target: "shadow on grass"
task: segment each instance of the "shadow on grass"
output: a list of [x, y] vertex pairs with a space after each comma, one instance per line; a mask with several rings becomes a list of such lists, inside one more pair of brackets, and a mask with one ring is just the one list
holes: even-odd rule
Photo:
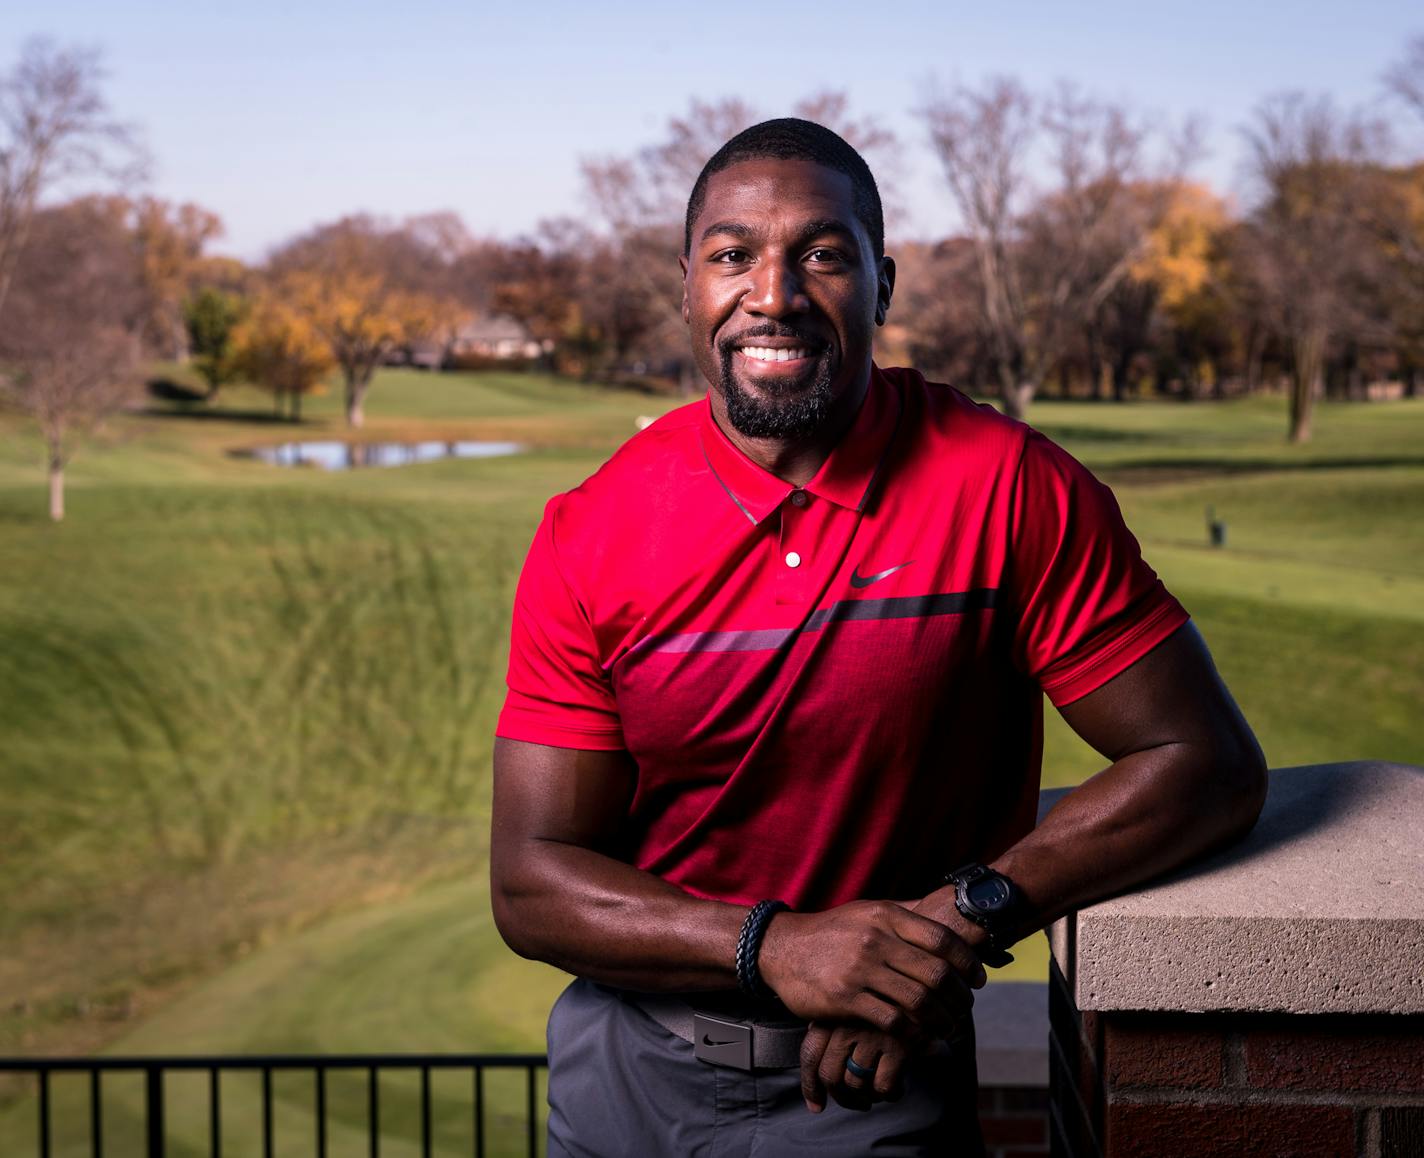
[[1112, 443], [1134, 442], [1143, 443], [1179, 441], [1179, 437], [1168, 430], [1156, 431], [1129, 430], [1112, 427], [1046, 422], [1033, 424], [1035, 430], [1056, 442], [1089, 442]]
[[260, 424], [279, 425], [285, 427], [299, 427], [308, 425], [308, 419], [294, 420], [282, 415], [276, 415], [267, 410], [222, 410], [209, 408], [163, 407], [149, 406], [139, 412], [146, 417], [165, 419], [177, 419], [219, 423]]
[[1424, 455], [1333, 457], [1302, 460], [1217, 457], [1180, 457], [1130, 460], [1103, 466], [1096, 472], [1106, 479], [1116, 482], [1172, 482], [1218, 476], [1238, 476], [1254, 474], [1345, 470], [1381, 468], [1424, 467]]

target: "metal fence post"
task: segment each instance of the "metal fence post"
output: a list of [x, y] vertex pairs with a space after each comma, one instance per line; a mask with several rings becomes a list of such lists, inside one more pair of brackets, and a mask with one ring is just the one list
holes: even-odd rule
[[165, 1149], [164, 1132], [164, 1107], [163, 1068], [157, 1065], [145, 1066], [146, 1126], [147, 1158], [164, 1158]]

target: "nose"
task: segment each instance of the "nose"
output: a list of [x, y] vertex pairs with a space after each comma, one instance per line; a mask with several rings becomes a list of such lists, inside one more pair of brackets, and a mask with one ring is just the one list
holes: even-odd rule
[[809, 311], [810, 305], [795, 263], [776, 259], [766, 259], [757, 264], [752, 273], [752, 284], [741, 303], [743, 311], [752, 314], [778, 317]]

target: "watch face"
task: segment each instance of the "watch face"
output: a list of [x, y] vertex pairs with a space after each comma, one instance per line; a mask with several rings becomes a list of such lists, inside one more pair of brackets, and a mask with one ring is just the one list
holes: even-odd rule
[[966, 892], [967, 899], [974, 907], [987, 914], [997, 913], [1006, 909], [1010, 904], [1012, 897], [1008, 883], [996, 875], [970, 883], [967, 887]]

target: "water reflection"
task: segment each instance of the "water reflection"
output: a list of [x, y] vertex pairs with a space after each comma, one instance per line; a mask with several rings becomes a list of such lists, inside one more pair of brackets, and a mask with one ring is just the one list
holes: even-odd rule
[[512, 442], [478, 441], [428, 441], [401, 443], [379, 442], [348, 442], [337, 440], [319, 440], [288, 443], [242, 452], [270, 464], [282, 466], [314, 466], [328, 470], [341, 470], [368, 467], [390, 467], [428, 462], [446, 458], [482, 458], [512, 455], [524, 450], [520, 444]]

